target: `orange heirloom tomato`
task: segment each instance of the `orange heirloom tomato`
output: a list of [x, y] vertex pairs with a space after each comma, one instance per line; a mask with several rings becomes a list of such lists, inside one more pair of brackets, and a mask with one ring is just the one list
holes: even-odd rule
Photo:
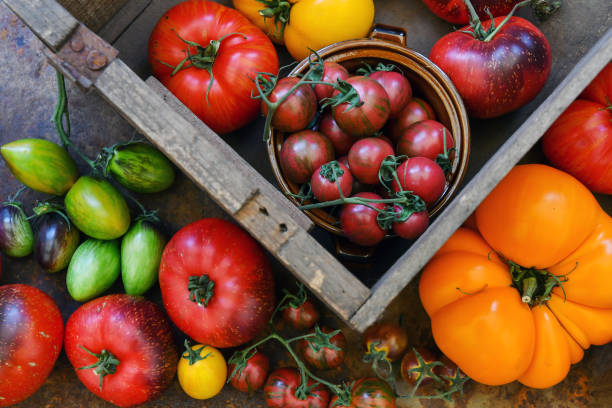
[[545, 388], [555, 385], [565, 378], [571, 365], [581, 360], [585, 349], [592, 345], [602, 345], [612, 341], [612, 218], [604, 212], [588, 189], [572, 176], [547, 166], [535, 164], [516, 166], [481, 204], [475, 213], [476, 230], [460, 227], [424, 268], [419, 285], [419, 292], [422, 303], [431, 320], [433, 335], [438, 347], [464, 372], [476, 381], [490, 385], [500, 385], [516, 380], [533, 388]]
[[233, 0], [234, 7], [265, 32], [276, 44], [285, 44], [292, 57], [298, 61], [304, 59], [311, 53], [310, 49], [317, 50], [334, 43], [346, 40], [362, 38], [367, 35], [373, 22], [375, 9], [373, 0]]

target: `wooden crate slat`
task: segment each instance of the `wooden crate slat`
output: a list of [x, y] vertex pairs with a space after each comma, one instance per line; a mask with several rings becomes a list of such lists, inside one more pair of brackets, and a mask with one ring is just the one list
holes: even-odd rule
[[358, 330], [362, 331], [374, 323], [392, 301], [420, 271], [434, 254], [477, 207], [488, 194], [537, 142], [550, 126], [565, 109], [580, 93], [612, 58], [612, 29], [609, 29], [591, 50], [578, 63], [563, 81], [501, 148], [494, 155], [434, 222], [425, 233], [385, 274], [372, 289], [372, 295], [351, 319], [351, 324]]
[[151, 88], [155, 82], [150, 80], [148, 86], [120, 60], [116, 58], [96, 81], [95, 86], [101, 95], [136, 128], [145, 135], [195, 182], [200, 187], [207, 191], [215, 201], [244, 227], [267, 249], [288, 268], [337, 314], [348, 319], [369, 296], [370, 291], [302, 228], [303, 217], [310, 221], [302, 214], [297, 215], [286, 212], [289, 202], [220, 138], [206, 126], [197, 128], [163, 101], [172, 99], [170, 94], [159, 95]]
[[54, 0], [3, 0], [8, 7], [21, 18], [24, 22], [33, 32], [37, 36], [50, 48], [54, 51], [58, 51], [74, 30], [78, 27], [79, 23], [73, 16]]

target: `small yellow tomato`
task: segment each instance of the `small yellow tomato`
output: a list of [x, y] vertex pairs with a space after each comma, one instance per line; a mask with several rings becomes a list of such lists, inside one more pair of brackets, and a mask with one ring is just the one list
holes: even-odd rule
[[217, 395], [223, 387], [227, 378], [227, 367], [226, 362], [222, 354], [216, 349], [212, 347], [199, 344], [190, 347], [186, 339], [185, 344], [186, 349], [179, 360], [177, 373], [179, 382], [182, 389], [191, 397], [197, 399], [208, 399]]

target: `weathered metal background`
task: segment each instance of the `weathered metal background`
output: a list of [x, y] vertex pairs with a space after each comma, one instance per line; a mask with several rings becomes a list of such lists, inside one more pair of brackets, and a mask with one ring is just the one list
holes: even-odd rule
[[[43, 47], [7, 8], [0, 4], [0, 144], [24, 137], [39, 137], [57, 141], [54, 128], [49, 121], [56, 99], [55, 75], [42, 53]], [[533, 102], [519, 111], [496, 120], [472, 122], [473, 134], [471, 159], [468, 177], [472, 176], [543, 98], [550, 93], [576, 62], [612, 24], [612, 8], [608, 0], [567, 0], [563, 10], [552, 20], [540, 26], [551, 42], [554, 57], [551, 77], [542, 94]], [[528, 389], [517, 383], [502, 387], [490, 387], [470, 384], [465, 395], [453, 403], [431, 402], [423, 405], [434, 407], [450, 406], [509, 407], [612, 407], [612, 345], [588, 349], [583, 361], [574, 367], [566, 380], [552, 389], [541, 391]], [[95, 156], [101, 148], [132, 137], [132, 128], [94, 93], [84, 94], [71, 85], [69, 91], [73, 139], [88, 156]], [[158, 208], [169, 236], [184, 225], [203, 217], [227, 217], [210, 198], [184, 177], [179, 176], [174, 186], [164, 193], [140, 197], [148, 208]], [[426, 54], [437, 39], [452, 27], [431, 15], [419, 0], [378, 0], [376, 21], [408, 27], [410, 46]], [[48, 381], [35, 395], [18, 406], [23, 407], [111, 407], [87, 391], [80, 383], [63, 353]], [[1, 284], [21, 282], [34, 285], [48, 292], [59, 305], [65, 319], [80, 305], [70, 299], [65, 286], [65, 271], [52, 275], [43, 273], [31, 257], [19, 260], [3, 257]], [[121, 58], [143, 77], [147, 75], [146, 45], [150, 31], [163, 11], [178, 1], [154, 0], [115, 42]], [[428, 320], [418, 300], [416, 282], [412, 282], [386, 312], [386, 319], [402, 321], [413, 345], [433, 346]], [[161, 399], [145, 406], [150, 407], [264, 407], [261, 392], [250, 398], [227, 387], [211, 401], [195, 401], [186, 396], [175, 381]], [[263, 126], [260, 120], [243, 131], [225, 137], [256, 169], [269, 179], [273, 180], [260, 133]], [[369, 285], [407, 248], [399, 242], [379, 252], [373, 265], [353, 265], [353, 271]], [[349, 356], [343, 368], [328, 374], [330, 378], [342, 379], [371, 373], [360, 361], [361, 352], [357, 334], [342, 328], [349, 339]], [[0, 166], [0, 199], [17, 190], [19, 185], [5, 166]], [[280, 286], [291, 286], [291, 277], [279, 266], [275, 265]], [[269, 348], [268, 352], [279, 365], [287, 361], [287, 356], [277, 348]], [[543, 156], [536, 146], [524, 160], [541, 161]], [[24, 196], [26, 208], [43, 196], [29, 192]], [[612, 197], [597, 197], [607, 210], [612, 214]], [[328, 312], [323, 319], [331, 327], [340, 327], [340, 323]], [[315, 232], [318, 238], [332, 246], [330, 237], [322, 232]], [[148, 297], [159, 302], [159, 289], [151, 291]], [[409, 407], [422, 405], [415, 401], [404, 401], [399, 405]], [[108, 292], [120, 293], [122, 289], [119, 283]], [[176, 330], [177, 348], [182, 342], [182, 335]], [[282, 60], [290, 61], [285, 52], [281, 51]], [[524, 10], [520, 14], [529, 16], [531, 12]]]

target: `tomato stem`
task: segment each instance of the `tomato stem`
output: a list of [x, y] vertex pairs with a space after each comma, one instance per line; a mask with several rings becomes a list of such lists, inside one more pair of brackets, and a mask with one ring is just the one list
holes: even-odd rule
[[214, 293], [214, 289], [215, 283], [211, 280], [207, 274], [204, 274], [200, 276], [189, 276], [188, 290], [190, 291], [189, 299], [194, 302], [199, 306], [207, 307]]
[[283, 0], [256, 0], [262, 4], [267, 8], [257, 11], [264, 19], [269, 18], [274, 18], [275, 26], [277, 31], [275, 37], [282, 38], [286, 24], [288, 24], [290, 17], [290, 12], [292, 5], [289, 1]]
[[526, 268], [519, 265], [510, 260], [506, 260], [510, 269], [510, 274], [512, 278], [514, 287], [518, 290], [521, 295], [522, 302], [526, 303], [531, 307], [540, 304], [549, 300], [553, 289], [558, 286], [564, 292], [563, 283], [568, 281], [567, 275], [573, 271], [568, 272], [568, 274], [558, 276], [553, 274], [546, 270], [533, 268]]
[[79, 347], [92, 356], [93, 356], [99, 359], [96, 363], [86, 366], [77, 368], [80, 370], [85, 369], [89, 369], [94, 368], [94, 373], [99, 376], [99, 382], [100, 392], [103, 388], [103, 378], [107, 375], [116, 373], [117, 366], [121, 363], [109, 350], [103, 349], [99, 355], [89, 350], [80, 344]]
[[[490, 29], [487, 36], [484, 40], [484, 42], [490, 42], [494, 37], [514, 14], [518, 8], [522, 7], [531, 3], [531, 0], [525, 0], [516, 4], [511, 11], [498, 26], [491, 31]], [[492, 17], [491, 22], [491, 28], [495, 27], [493, 23], [494, 19]]]
[[188, 360], [190, 366], [194, 364], [199, 361], [203, 360], [210, 356], [213, 353], [211, 352], [203, 356], [201, 354], [205, 347], [204, 346], [198, 349], [199, 350], [194, 350], [190, 345], [189, 339], [185, 339], [184, 343], [185, 349], [181, 357], [182, 358]]
[[518, 8], [531, 4], [533, 0], [525, 0], [515, 5], [511, 11], [497, 27], [495, 25], [495, 19], [488, 9], [485, 10], [489, 14], [490, 20], [490, 25], [489, 29], [485, 30], [482, 24], [481, 20], [472, 4], [470, 0], [463, 0], [470, 14], [470, 25], [473, 31], [461, 31], [473, 35], [475, 39], [485, 42], [491, 41], [494, 37], [514, 14]]

